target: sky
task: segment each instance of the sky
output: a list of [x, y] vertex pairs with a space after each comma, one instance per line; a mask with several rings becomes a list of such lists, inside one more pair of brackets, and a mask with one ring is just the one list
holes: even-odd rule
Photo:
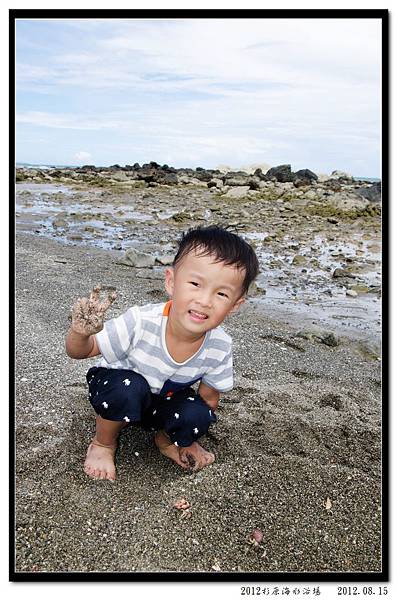
[[37, 164], [74, 165], [93, 164], [97, 166], [122, 165], [154, 161], [176, 167], [209, 168], [225, 165], [235, 168], [256, 164], [270, 165], [290, 164], [293, 170], [308, 168], [317, 173], [330, 173], [336, 169], [348, 172], [355, 176], [380, 177], [381, 65], [381, 19], [156, 19], [148, 20], [126, 19], [76, 19], [65, 20], [47, 19], [16, 20], [16, 161]]

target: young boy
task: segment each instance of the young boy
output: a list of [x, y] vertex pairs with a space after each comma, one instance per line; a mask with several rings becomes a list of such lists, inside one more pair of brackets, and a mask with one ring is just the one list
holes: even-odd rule
[[[133, 422], [140, 422], [145, 429], [155, 431], [155, 442], [160, 452], [185, 469], [198, 470], [212, 463], [216, 458], [196, 441], [207, 432], [210, 424], [215, 422], [220, 393], [232, 389], [233, 383], [231, 339], [220, 326], [227, 315], [236, 311], [243, 302], [249, 286], [259, 272], [258, 260], [251, 246], [237, 235], [217, 226], [189, 230], [182, 238], [172, 266], [165, 271], [165, 288], [171, 300], [165, 303], [132, 307], [119, 317], [103, 323], [104, 314], [117, 296], [113, 292], [104, 303], [99, 300], [100, 287], [95, 287], [88, 298], [78, 299], [72, 309], [72, 325], [66, 337], [66, 351], [71, 358], [81, 359], [102, 355], [101, 361], [87, 372], [90, 401], [96, 413], [96, 433], [88, 448], [84, 470], [92, 478], [115, 480], [114, 458], [118, 436], [122, 428]], [[197, 393], [191, 386], [200, 381]]]

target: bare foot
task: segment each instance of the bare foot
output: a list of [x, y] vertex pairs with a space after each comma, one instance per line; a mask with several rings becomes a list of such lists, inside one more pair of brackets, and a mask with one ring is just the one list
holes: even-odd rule
[[213, 453], [207, 451], [201, 446], [197, 442], [193, 442], [191, 446], [187, 447], [183, 447], [179, 448], [180, 459], [185, 462], [188, 462], [191, 467], [193, 472], [200, 470], [207, 466], [211, 464], [215, 461], [215, 457]]
[[170, 438], [162, 431], [160, 431], [155, 434], [155, 443], [163, 455], [166, 456], [175, 462], [180, 466], [185, 469], [189, 469], [189, 464], [186, 460], [184, 463], [180, 457], [178, 447], [170, 441]]
[[98, 443], [95, 438], [94, 438], [88, 448], [84, 468], [86, 474], [95, 479], [105, 479], [114, 481], [116, 477], [116, 473], [114, 460], [115, 451], [117, 446], [116, 444], [108, 446], [103, 445]]

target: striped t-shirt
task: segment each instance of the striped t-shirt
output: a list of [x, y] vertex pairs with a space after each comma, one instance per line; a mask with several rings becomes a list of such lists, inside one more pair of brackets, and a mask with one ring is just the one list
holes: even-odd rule
[[176, 362], [170, 355], [167, 349], [165, 335], [167, 320], [171, 302], [130, 307], [125, 313], [104, 323], [104, 328], [95, 336], [102, 356], [98, 366], [117, 369], [129, 369], [142, 375], [147, 381], [154, 394], [165, 394], [190, 386], [199, 381], [218, 391], [223, 392], [231, 390], [233, 386], [232, 341], [230, 336], [219, 326], [207, 332], [201, 346], [197, 352], [183, 363]]

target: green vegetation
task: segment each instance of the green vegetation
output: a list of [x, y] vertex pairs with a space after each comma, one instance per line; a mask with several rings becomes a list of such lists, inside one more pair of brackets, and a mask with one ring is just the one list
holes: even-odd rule
[[322, 204], [308, 205], [305, 210], [306, 214], [316, 216], [331, 217], [335, 217], [342, 219], [352, 220], [361, 217], [376, 217], [381, 215], [381, 206], [378, 204], [369, 205], [362, 209], [353, 209], [345, 210], [338, 208], [326, 203]]

